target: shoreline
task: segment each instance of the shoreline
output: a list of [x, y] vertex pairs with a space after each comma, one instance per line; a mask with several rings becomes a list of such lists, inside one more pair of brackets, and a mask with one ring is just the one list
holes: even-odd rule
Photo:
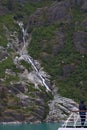
[[11, 122], [0, 122], [0, 125], [13, 125], [17, 124], [15, 125], [19, 124], [17, 125], [22, 124], [34, 124], [30, 122], [31, 123], [25, 122], [13, 121]]
[[15, 125], [19, 124], [17, 125], [22, 124], [37, 124], [44, 123], [39, 121], [35, 122], [23, 122], [17, 121], [13, 121], [11, 122], [0, 122], [0, 125], [13, 125], [17, 124]]
[[56, 121], [54, 122], [24, 122], [14, 121], [12, 122], [0, 122], [0, 125], [16, 125], [29, 124], [35, 124], [48, 123], [61, 123]]

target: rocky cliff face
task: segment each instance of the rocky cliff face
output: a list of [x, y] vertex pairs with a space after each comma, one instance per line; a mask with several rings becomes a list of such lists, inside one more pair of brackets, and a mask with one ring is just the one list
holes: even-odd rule
[[64, 97], [62, 97], [58, 95], [56, 95], [55, 97], [54, 95], [54, 99], [49, 103], [50, 111], [49, 109], [49, 114], [47, 116], [46, 121], [49, 122], [63, 122], [67, 117], [70, 113], [70, 111], [71, 111], [78, 108], [78, 105], [76, 104], [77, 103], [72, 100]]
[[[87, 17], [86, 19], [87, 11], [87, 0], [60, 0], [54, 1], [49, 5], [47, 4], [51, 2], [49, 2], [42, 8], [37, 7], [36, 9], [30, 8], [33, 10], [31, 14], [29, 14], [30, 12], [25, 5], [28, 4], [40, 4], [44, 0], [37, 0], [29, 1], [19, 0], [17, 4], [21, 5], [20, 6], [15, 13], [20, 13], [14, 17], [13, 12], [17, 9], [10, 10], [6, 7], [6, 3], [1, 2], [0, 9], [1, 20], [0, 24], [1, 28], [0, 33], [0, 40], [1, 45], [0, 48], [0, 69], [1, 73], [0, 78], [0, 122], [17, 122], [15, 121], [23, 122], [27, 122], [29, 123], [34, 122], [38, 123], [43, 121], [50, 122], [54, 121], [59, 122], [65, 119], [70, 112], [74, 107], [78, 108], [78, 104], [71, 99], [75, 97], [77, 101], [81, 98], [87, 99], [85, 91], [87, 88], [86, 86], [87, 82], [86, 80], [81, 78], [83, 76], [80, 64], [83, 66], [84, 71], [86, 71], [86, 66], [85, 68], [86, 63], [87, 47], [86, 41], [87, 31]], [[20, 29], [17, 24], [12, 17], [19, 21], [21, 20], [25, 22], [25, 18], [28, 19], [24, 27], [27, 25], [27, 37], [26, 35], [27, 43], [26, 50], [23, 52], [29, 54], [37, 58], [33, 60], [38, 70], [42, 76], [46, 80], [46, 84], [48, 85], [52, 92], [47, 92], [38, 75], [32, 67], [32, 66], [22, 59], [17, 61], [17, 58], [20, 57], [21, 51], [23, 47], [23, 35]], [[24, 17], [22, 13], [21, 15], [21, 10], [28, 11]], [[82, 75], [80, 78], [76, 78], [74, 74]], [[6, 18], [7, 23], [2, 23]], [[81, 95], [76, 94], [76, 89]], [[70, 98], [65, 98], [66, 94]], [[35, 52], [32, 51], [34, 47], [35, 47]], [[51, 31], [49, 30], [49, 26], [51, 27]], [[39, 32], [41, 28], [41, 34]], [[68, 61], [68, 57], [71, 56]], [[7, 21], [6, 17], [9, 19]], [[64, 97], [60, 96], [60, 92], [62, 96]], [[44, 31], [47, 29], [47, 32]], [[39, 37], [37, 36], [39, 33]], [[85, 73], [85, 77], [87, 76]], [[54, 64], [54, 66], [51, 65]]]
[[[40, 25], [47, 24], [47, 23], [49, 24], [57, 21], [62, 22], [70, 22], [71, 19], [72, 21], [72, 14], [70, 10], [71, 10], [71, 8], [77, 7], [77, 9], [79, 5], [81, 11], [86, 12], [86, 0], [82, 1], [84, 0], [70, 0], [72, 1], [68, 0], [59, 0], [61, 1], [56, 1], [49, 7], [45, 7], [40, 9], [36, 9], [38, 10], [30, 17], [29, 23], [37, 26]], [[44, 17], [45, 15], [45, 19]]]

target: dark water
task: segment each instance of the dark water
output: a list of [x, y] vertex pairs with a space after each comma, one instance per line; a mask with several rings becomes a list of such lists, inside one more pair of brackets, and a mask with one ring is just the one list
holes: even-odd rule
[[39, 124], [22, 124], [18, 125], [20, 124], [14, 125], [0, 125], [0, 130], [57, 130], [61, 124], [57, 123], [43, 123]]

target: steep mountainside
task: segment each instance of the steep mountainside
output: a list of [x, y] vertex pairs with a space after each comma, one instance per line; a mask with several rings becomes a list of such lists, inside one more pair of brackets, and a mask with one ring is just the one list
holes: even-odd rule
[[87, 96], [86, 92], [87, 88], [87, 0], [4, 0], [0, 0], [0, 101], [0, 122], [10, 122], [14, 121], [27, 122], [56, 121], [61, 121], [69, 114], [69, 110], [74, 107], [78, 107], [77, 103], [82, 99], [86, 101], [87, 105]]

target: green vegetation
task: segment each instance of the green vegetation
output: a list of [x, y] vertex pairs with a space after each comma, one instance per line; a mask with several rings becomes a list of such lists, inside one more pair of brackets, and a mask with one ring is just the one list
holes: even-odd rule
[[13, 67], [11, 66], [14, 66], [13, 62], [11, 58], [12, 57], [8, 57], [7, 59], [0, 63], [0, 70], [1, 74], [0, 72], [0, 77], [3, 77], [5, 74], [5, 70], [11, 68]]
[[[30, 52], [32, 56], [33, 55], [35, 59], [38, 55], [39, 57], [41, 52], [42, 54], [42, 51], [47, 51], [49, 54], [51, 52], [51, 48], [52, 44], [50, 41], [50, 38], [53, 38], [54, 33], [53, 30], [55, 31], [56, 27], [54, 26], [49, 26], [45, 27], [41, 27], [35, 28], [32, 34], [33, 39], [32, 39], [29, 49], [29, 54]], [[44, 41], [46, 41], [48, 43], [44, 49], [46, 50], [43, 50], [42, 46], [44, 46], [43, 43], [44, 45]]]
[[[87, 58], [85, 54], [83, 59], [83, 57], [82, 54], [78, 53], [74, 45], [73, 40], [73, 33], [76, 31], [81, 31], [79, 30], [87, 31], [82, 28], [81, 25], [81, 21], [86, 18], [86, 14], [82, 13], [79, 9], [75, 9], [75, 7], [72, 11], [72, 21], [69, 23], [65, 23], [63, 24], [59, 23], [55, 23], [51, 25], [45, 26], [41, 26], [37, 28], [34, 28], [33, 32], [32, 33], [32, 37], [33, 37], [28, 49], [29, 50], [29, 54], [36, 59], [39, 59], [44, 67], [45, 71], [47, 71], [51, 76], [51, 81], [55, 82], [58, 87], [58, 93], [59, 93], [63, 96], [71, 98], [77, 101], [79, 101], [81, 98], [85, 100], [87, 99], [86, 93], [87, 85], [86, 87], [87, 82], [86, 79], [87, 75], [86, 68], [87, 62]], [[59, 55], [54, 56], [52, 52], [52, 50], [55, 44], [56, 44], [55, 37], [56, 39], [55, 35], [56, 31], [60, 30], [60, 28], [64, 28], [62, 29], [65, 30], [66, 34], [65, 36], [64, 47], [60, 53], [57, 54]], [[69, 76], [64, 78], [63, 73], [63, 66], [68, 64], [69, 65], [73, 65], [75, 69], [74, 70]], [[75, 25], [76, 21], [79, 24]]]
[[29, 71], [32, 69], [30, 64], [25, 61], [21, 61], [21, 64]]

